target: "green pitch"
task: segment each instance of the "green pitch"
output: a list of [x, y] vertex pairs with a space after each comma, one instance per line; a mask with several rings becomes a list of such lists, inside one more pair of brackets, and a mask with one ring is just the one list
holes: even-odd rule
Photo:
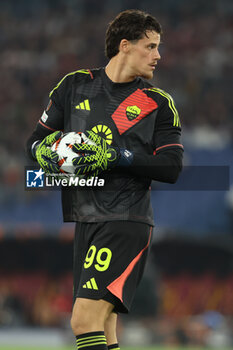
[[[122, 350], [171, 350], [171, 348], [174, 350], [206, 350], [206, 348], [192, 347], [167, 347], [157, 346], [154, 346], [150, 347], [143, 347], [145, 348], [139, 347], [121, 347]], [[56, 350], [76, 350], [76, 348], [74, 347], [58, 347], [60, 348], [54, 347], [18, 347], [0, 346], [0, 350]], [[232, 350], [232, 348], [223, 348], [220, 350]]]

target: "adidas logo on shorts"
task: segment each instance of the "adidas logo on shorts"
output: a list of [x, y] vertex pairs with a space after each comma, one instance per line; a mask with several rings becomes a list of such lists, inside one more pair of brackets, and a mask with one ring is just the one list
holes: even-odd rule
[[83, 285], [83, 288], [98, 290], [98, 287], [94, 277], [92, 278]]

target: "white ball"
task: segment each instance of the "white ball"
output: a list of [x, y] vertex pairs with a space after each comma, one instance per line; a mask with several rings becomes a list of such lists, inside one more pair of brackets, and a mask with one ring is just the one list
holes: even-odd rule
[[52, 151], [56, 151], [59, 157], [60, 172], [64, 174], [74, 174], [75, 168], [73, 165], [72, 160], [75, 158], [84, 156], [84, 154], [82, 153], [78, 154], [71, 149], [73, 144], [78, 143], [76, 144], [82, 143], [95, 145], [95, 143], [89, 139], [87, 137], [84, 133], [78, 132], [68, 132], [70, 133], [63, 134], [63, 136], [56, 141], [51, 147]]

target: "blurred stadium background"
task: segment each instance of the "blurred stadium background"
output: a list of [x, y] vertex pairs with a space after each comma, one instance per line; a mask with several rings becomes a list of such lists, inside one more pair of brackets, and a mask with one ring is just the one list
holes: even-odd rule
[[66, 73], [82, 68], [91, 68], [105, 65], [104, 48], [104, 36], [106, 25], [119, 11], [130, 8], [143, 9], [155, 15], [163, 25], [164, 33], [161, 48], [162, 59], [155, 74], [154, 84], [170, 93], [175, 99], [183, 125], [183, 141], [185, 148], [185, 168], [177, 187], [165, 187], [153, 183], [152, 200], [154, 205], [156, 225], [150, 259], [144, 278], [136, 296], [132, 314], [119, 318], [119, 337], [123, 348], [147, 345], [154, 349], [188, 346], [208, 347], [218, 349], [233, 348], [233, 177], [232, 170], [233, 148], [233, 0], [166, 0], [160, 1], [140, 0], [18, 0], [0, 0], [0, 72], [1, 76], [0, 95], [1, 128], [0, 139], [0, 349], [7, 349], [7, 345], [33, 349], [33, 345], [46, 347], [72, 346], [74, 340], [69, 327], [72, 298], [72, 252], [73, 224], [62, 224], [60, 192], [24, 191], [24, 166], [30, 164], [24, 154], [24, 143], [48, 102], [48, 93]]

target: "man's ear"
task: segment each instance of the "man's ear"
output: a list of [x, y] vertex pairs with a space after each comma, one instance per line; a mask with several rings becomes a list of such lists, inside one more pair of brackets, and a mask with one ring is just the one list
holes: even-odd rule
[[129, 50], [131, 45], [130, 41], [126, 39], [122, 39], [119, 45], [119, 51], [124, 52], [122, 53], [127, 53]]

